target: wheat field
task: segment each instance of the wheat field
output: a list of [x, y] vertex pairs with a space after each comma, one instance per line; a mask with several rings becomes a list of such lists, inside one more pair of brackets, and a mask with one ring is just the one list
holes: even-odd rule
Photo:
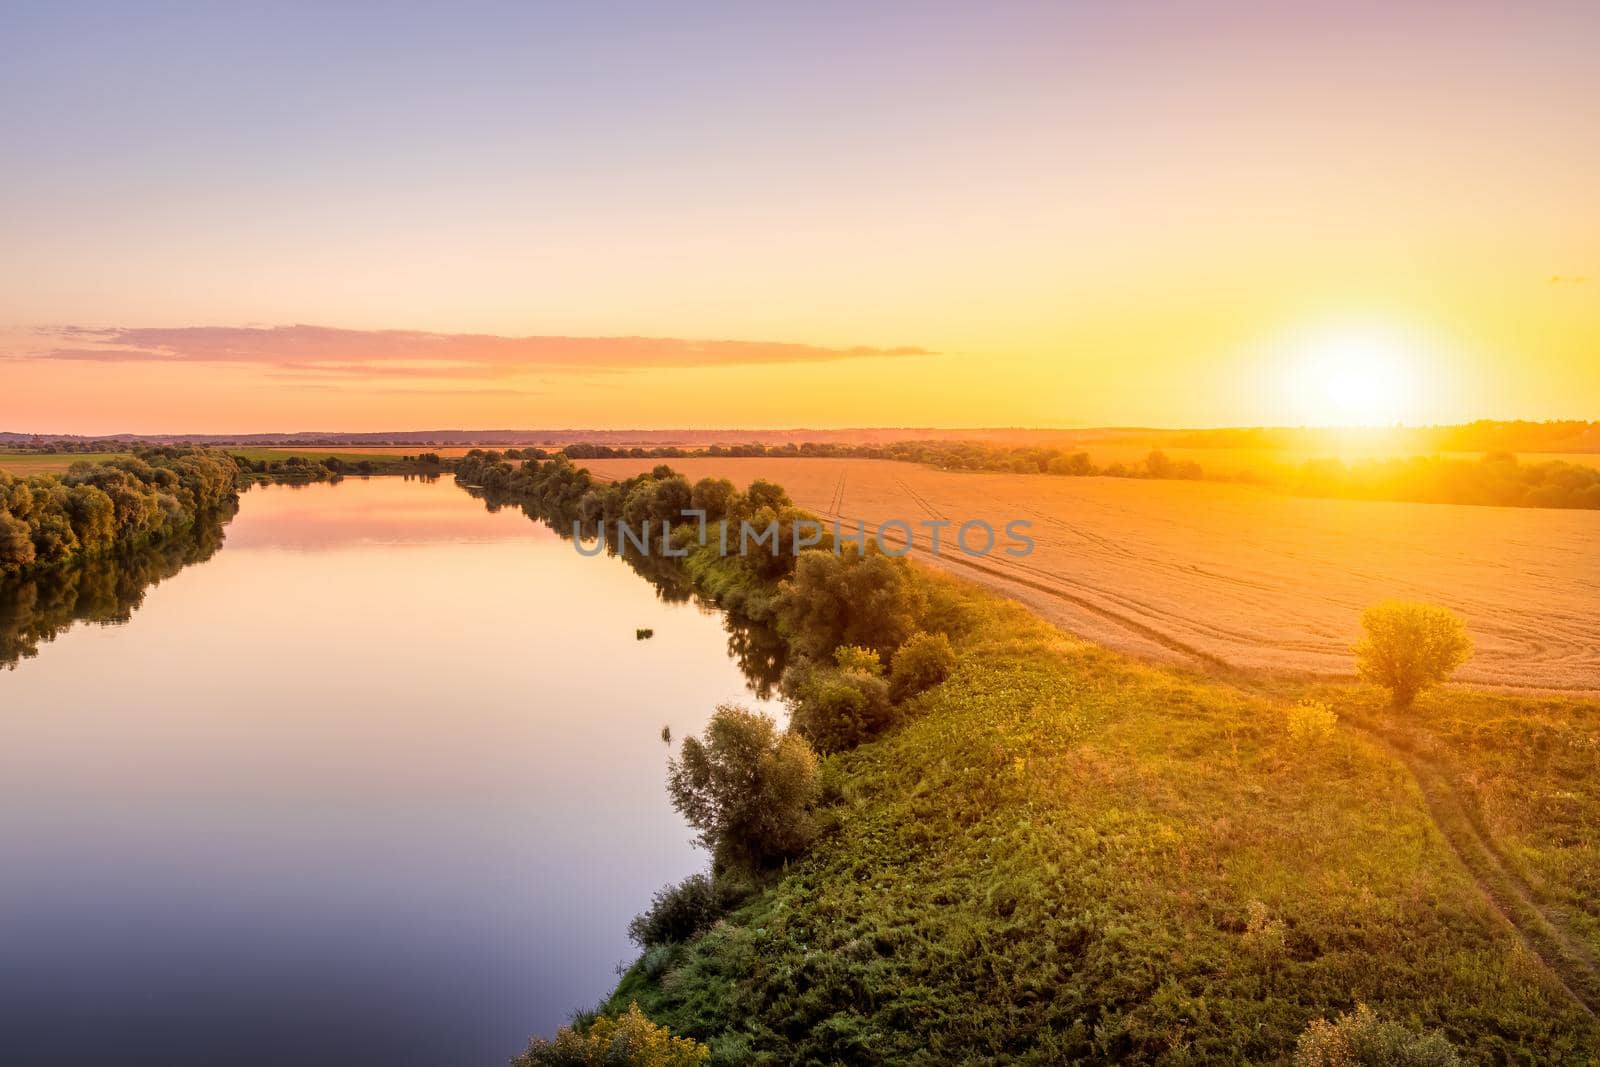
[[[1303, 498], [1228, 484], [955, 472], [881, 460], [688, 458], [670, 464], [691, 479], [725, 476], [741, 486], [761, 477], [783, 484], [798, 505], [831, 518], [864, 522], [983, 519], [998, 529], [1013, 518], [1030, 521], [1036, 549], [1023, 559], [996, 552], [979, 560], [946, 551], [936, 564], [1012, 596], [1087, 639], [1147, 658], [1195, 666], [1345, 677], [1353, 672], [1350, 650], [1364, 606], [1391, 597], [1446, 605], [1466, 617], [1477, 654], [1457, 675], [1463, 681], [1518, 688], [1600, 691], [1599, 513]], [[647, 470], [659, 460], [586, 460], [595, 475], [614, 479]], [[917, 558], [929, 560], [927, 530], [919, 528]]]

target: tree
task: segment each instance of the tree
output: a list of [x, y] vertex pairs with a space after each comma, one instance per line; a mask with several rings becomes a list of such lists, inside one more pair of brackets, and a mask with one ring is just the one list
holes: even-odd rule
[[710, 1048], [692, 1039], [673, 1036], [666, 1027], [653, 1024], [634, 1001], [625, 1014], [617, 1016], [599, 1016], [581, 1031], [574, 1027], [560, 1027], [554, 1040], [536, 1039], [524, 1053], [512, 1061], [512, 1067], [696, 1067], [710, 1059]]
[[791, 732], [779, 733], [772, 717], [733, 705], [719, 705], [701, 738], [691, 737], [684, 740], [679, 756], [669, 763], [669, 793], [675, 807], [699, 833], [699, 842], [712, 851], [718, 865], [766, 867], [804, 852], [814, 834], [810, 808], [816, 794], [817, 757], [803, 738]]
[[1409, 707], [1421, 691], [1444, 680], [1471, 655], [1472, 643], [1461, 619], [1444, 608], [1424, 604], [1390, 601], [1368, 608], [1360, 618], [1365, 637], [1353, 647], [1361, 679], [1390, 690], [1395, 708]]
[[732, 482], [726, 479], [703, 478], [692, 487], [692, 506], [696, 509], [705, 511], [708, 523], [719, 522], [735, 512], [739, 499], [738, 491]]
[[29, 524], [14, 517], [6, 511], [0, 511], [0, 574], [18, 570], [33, 563], [36, 555], [36, 550], [30, 535]]
[[781, 627], [790, 635], [798, 650], [819, 659], [828, 658], [839, 645], [856, 645], [888, 655], [914, 633], [925, 599], [911, 578], [904, 561], [873, 553], [862, 557], [851, 545], [842, 555], [827, 551], [805, 551], [796, 561], [793, 576], [781, 585], [778, 610]]
[[787, 493], [780, 485], [763, 479], [756, 479], [750, 483], [745, 494], [747, 506], [753, 512], [763, 508], [769, 508], [776, 512], [793, 503]]

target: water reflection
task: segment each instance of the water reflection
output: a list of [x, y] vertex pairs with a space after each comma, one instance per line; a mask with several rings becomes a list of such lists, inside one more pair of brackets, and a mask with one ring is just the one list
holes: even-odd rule
[[[708, 614], [719, 614], [728, 634], [727, 653], [745, 675], [752, 692], [764, 701], [773, 699], [787, 664], [788, 646], [772, 626], [726, 610], [695, 587], [691, 579], [674, 560], [660, 555], [641, 553], [630, 544], [620, 548], [614, 539], [606, 539], [603, 549], [607, 557], [620, 559], [651, 584], [660, 599], [668, 603], [692, 603]], [[519, 510], [529, 519], [554, 532], [570, 544], [573, 528], [570, 520], [557, 520], [542, 514], [533, 504], [468, 486], [465, 491], [483, 502], [490, 514], [506, 509]], [[597, 536], [597, 529], [580, 530], [588, 539]]]
[[109, 626], [128, 622], [143, 603], [147, 590], [188, 566], [208, 560], [223, 545], [223, 528], [236, 512], [237, 507], [200, 515], [190, 533], [152, 546], [127, 550], [113, 555], [44, 570], [33, 575], [0, 581], [0, 667], [14, 669], [20, 660], [38, 655], [40, 645], [54, 640], [80, 621]]
[[[517, 512], [491, 513], [455, 486], [388, 479], [250, 490], [228, 530], [227, 547], [198, 568], [157, 553], [126, 569], [87, 571], [69, 584], [9, 592], [11, 644], [39, 650], [0, 680], [0, 1064], [283, 1067], [463, 1067], [499, 1064], [611, 989], [617, 964], [634, 958], [626, 925], [659, 887], [706, 867], [689, 829], [666, 801], [664, 725], [675, 738], [700, 731], [718, 702], [761, 704], [724, 646], [771, 684], [772, 655], [749, 628], [732, 629], [674, 582], [646, 584], [618, 560], [587, 557]], [[129, 619], [124, 626], [62, 628], [74, 618]], [[170, 575], [139, 606], [140, 577]]]

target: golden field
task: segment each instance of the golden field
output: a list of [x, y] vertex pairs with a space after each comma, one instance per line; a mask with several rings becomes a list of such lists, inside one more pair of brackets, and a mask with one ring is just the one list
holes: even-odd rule
[[[726, 477], [742, 487], [758, 477], [781, 483], [802, 508], [847, 522], [983, 519], [1000, 530], [1012, 518], [1030, 521], [1036, 549], [1021, 559], [997, 551], [982, 560], [946, 551], [938, 564], [1003, 592], [1084, 638], [1143, 657], [1209, 669], [1237, 668], [1340, 678], [1352, 675], [1351, 646], [1363, 607], [1390, 597], [1447, 605], [1465, 617], [1478, 650], [1457, 676], [1465, 682], [1520, 688], [1600, 692], [1600, 634], [1595, 627], [1600, 512], [1301, 498], [1250, 487], [1215, 483], [950, 472], [904, 463], [870, 460], [687, 458], [667, 461], [688, 478]], [[585, 460], [597, 477], [626, 477], [662, 462], [649, 459]], [[918, 528], [916, 557], [927, 559], [928, 529]]]

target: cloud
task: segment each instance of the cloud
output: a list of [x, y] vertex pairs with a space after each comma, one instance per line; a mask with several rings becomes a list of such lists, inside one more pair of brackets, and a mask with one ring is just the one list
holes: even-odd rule
[[537, 371], [576, 373], [654, 368], [688, 368], [828, 362], [869, 358], [925, 356], [935, 354], [921, 347], [829, 347], [785, 342], [628, 337], [504, 336], [481, 334], [448, 334], [401, 330], [362, 331], [307, 325], [267, 327], [100, 328], [69, 326], [41, 329], [42, 347], [5, 353], [9, 359], [103, 362], [222, 363], [257, 365], [317, 380], [383, 378], [437, 379], [454, 378], [506, 378]]

